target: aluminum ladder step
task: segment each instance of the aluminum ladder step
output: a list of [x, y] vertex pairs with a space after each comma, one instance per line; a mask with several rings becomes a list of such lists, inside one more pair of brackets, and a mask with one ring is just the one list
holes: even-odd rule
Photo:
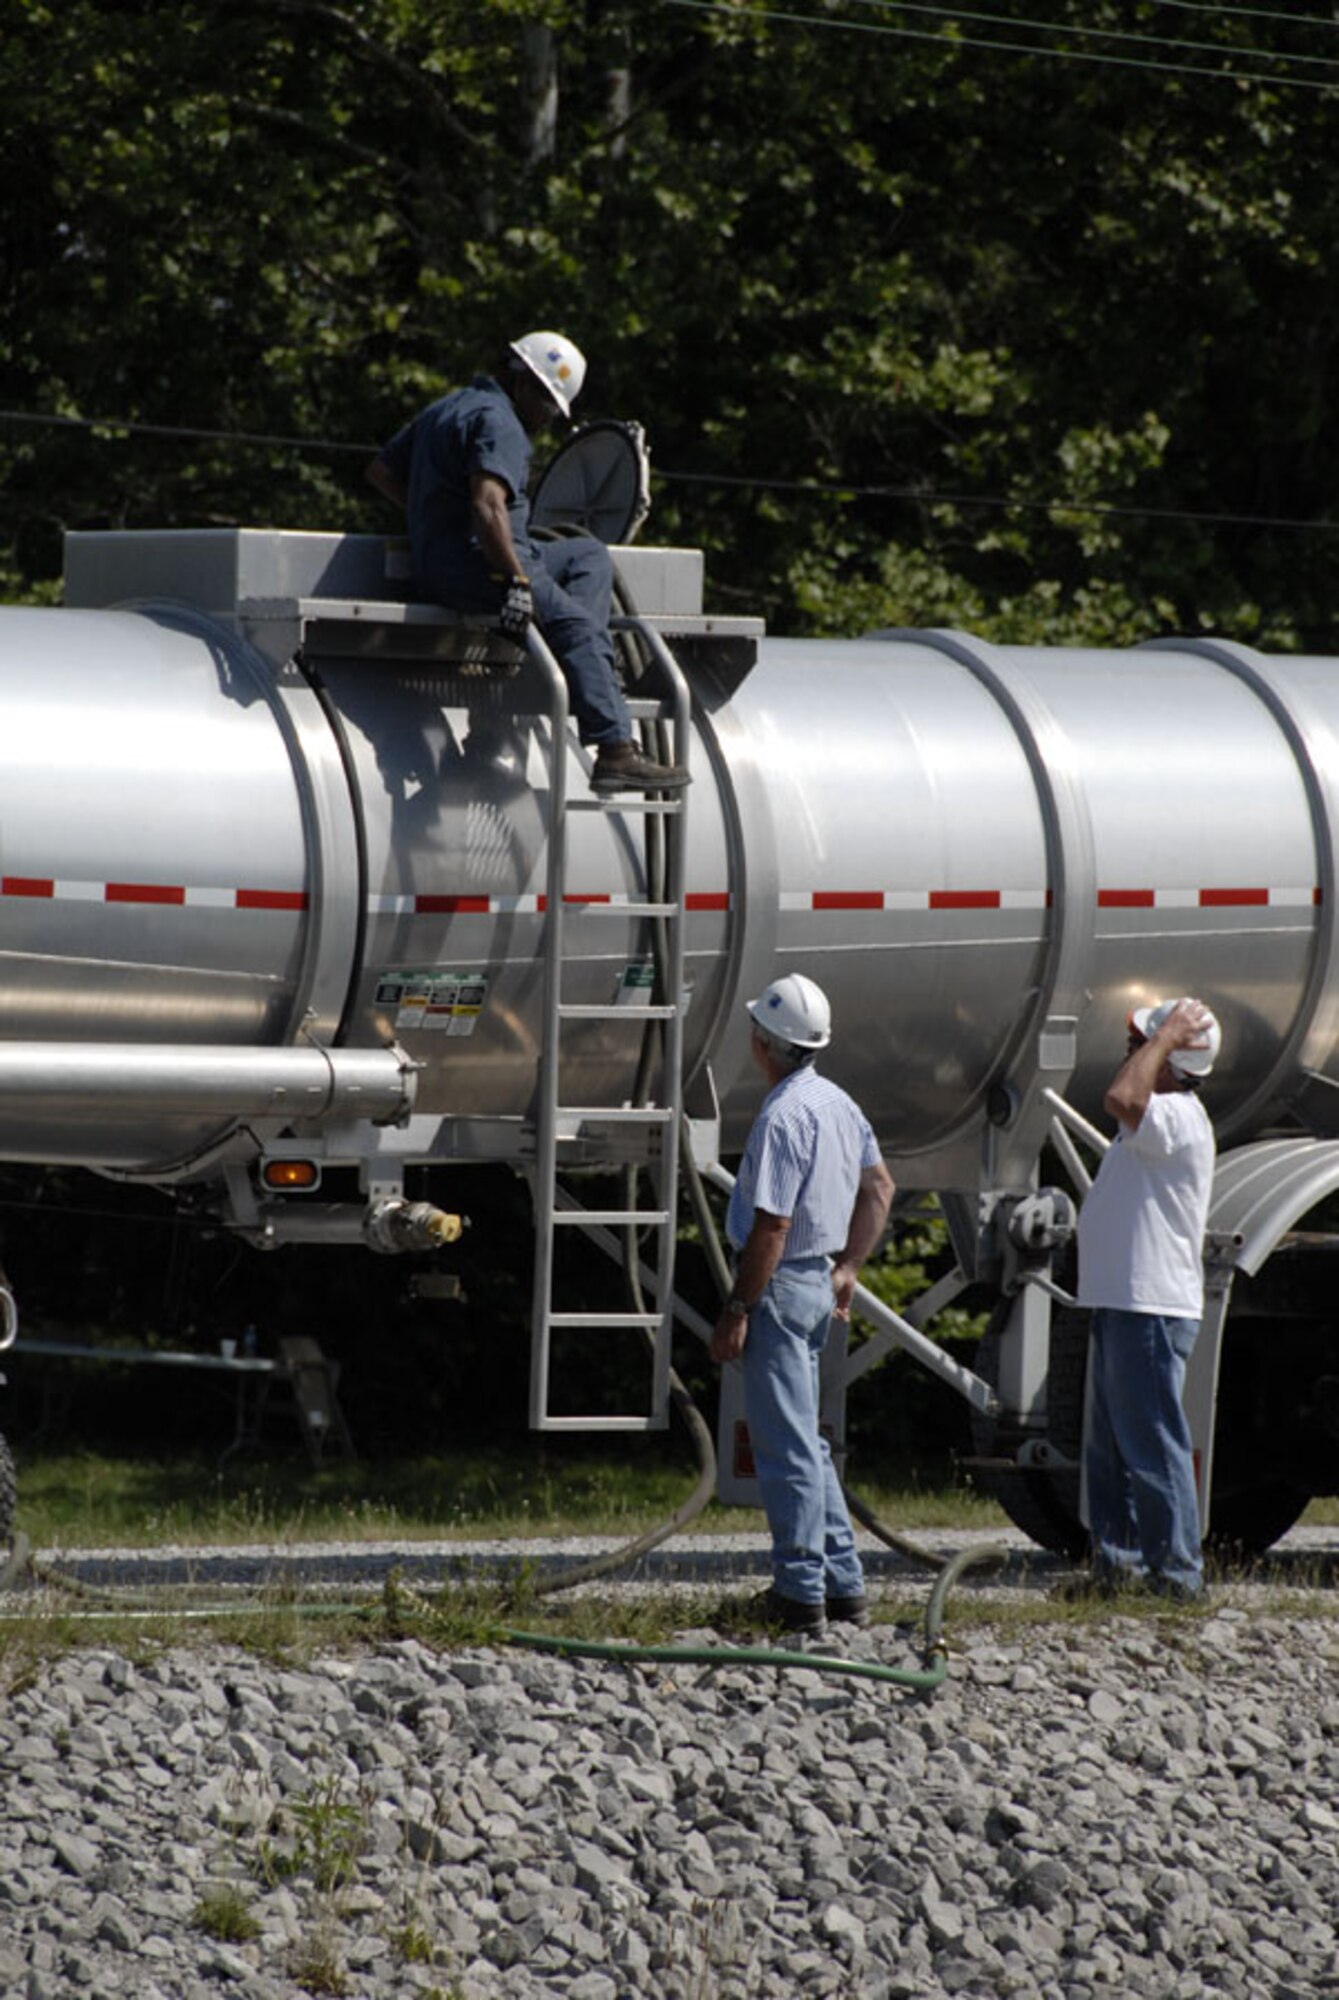
[[623, 1226], [629, 1224], [644, 1226], [664, 1225], [672, 1218], [674, 1211], [665, 1209], [645, 1210], [611, 1208], [598, 1210], [559, 1208], [552, 1210], [550, 1219], [555, 1226], [574, 1225], [584, 1228], [595, 1226]]
[[585, 1106], [559, 1104], [554, 1106], [557, 1117], [563, 1120], [577, 1120], [593, 1124], [620, 1125], [664, 1125], [677, 1118], [677, 1112], [669, 1106], [619, 1107]]
[[638, 812], [668, 816], [681, 815], [685, 806], [684, 794], [646, 795], [630, 791], [626, 793], [604, 795], [596, 794], [569, 801], [565, 810], [571, 812]]
[[670, 903], [634, 901], [620, 902], [595, 900], [590, 898], [576, 898], [568, 901], [566, 907], [569, 915], [615, 918], [631, 918], [670, 917], [678, 914], [678, 906]]
[[676, 1010], [672, 1005], [646, 1004], [638, 1005], [610, 1003], [606, 1004], [562, 1003], [557, 1011], [561, 1020], [577, 1019], [594, 1020], [663, 1020], [675, 1018]]

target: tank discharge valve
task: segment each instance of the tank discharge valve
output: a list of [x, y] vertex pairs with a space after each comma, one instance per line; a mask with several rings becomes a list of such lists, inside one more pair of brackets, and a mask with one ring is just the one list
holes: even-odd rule
[[364, 1223], [364, 1239], [372, 1250], [385, 1254], [435, 1250], [460, 1240], [467, 1219], [442, 1210], [427, 1202], [390, 1198], [373, 1204]]
[[1044, 1188], [1020, 1199], [1010, 1212], [1007, 1225], [1010, 1242], [1017, 1250], [1034, 1255], [1050, 1253], [1064, 1246], [1073, 1238], [1077, 1225], [1077, 1213], [1072, 1198], [1062, 1189]]
[[1069, 1193], [1057, 1188], [1042, 1188], [1018, 1199], [1008, 1211], [1005, 1233], [1003, 1291], [1011, 1297], [1027, 1286], [1034, 1286], [1065, 1305], [1074, 1300], [1055, 1283], [1051, 1275], [1052, 1258], [1071, 1241], [1077, 1230], [1077, 1209]]

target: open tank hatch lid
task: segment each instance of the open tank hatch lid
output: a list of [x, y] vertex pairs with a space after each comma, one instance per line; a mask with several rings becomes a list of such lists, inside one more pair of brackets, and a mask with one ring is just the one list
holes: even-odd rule
[[650, 510], [650, 460], [643, 427], [636, 423], [602, 418], [582, 427], [562, 446], [541, 472], [531, 497], [530, 523], [533, 528], [583, 533], [614, 547], [632, 543]]

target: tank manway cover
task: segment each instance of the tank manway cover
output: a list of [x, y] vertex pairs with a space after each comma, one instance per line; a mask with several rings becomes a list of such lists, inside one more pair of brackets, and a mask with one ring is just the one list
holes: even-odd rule
[[641, 425], [630, 422], [600, 420], [583, 427], [561, 448], [540, 474], [532, 496], [531, 525], [536, 528], [566, 530], [591, 535], [609, 545], [630, 545], [650, 510], [649, 453]]

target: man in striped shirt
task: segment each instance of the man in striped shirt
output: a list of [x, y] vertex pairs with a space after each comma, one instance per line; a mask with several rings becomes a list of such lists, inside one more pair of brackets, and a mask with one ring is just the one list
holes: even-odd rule
[[759, 1607], [769, 1622], [788, 1630], [822, 1633], [828, 1620], [868, 1623], [864, 1574], [829, 1446], [819, 1429], [819, 1361], [833, 1313], [847, 1318], [859, 1271], [882, 1234], [894, 1187], [868, 1122], [852, 1098], [813, 1069], [814, 1056], [831, 1040], [830, 1008], [821, 988], [802, 974], [787, 974], [751, 1003], [753, 1055], [770, 1088], [746, 1145], [727, 1215], [727, 1234], [737, 1256], [734, 1292], [719, 1316], [710, 1345], [714, 1360], [743, 1365], [746, 1414], [758, 1483], [772, 1538], [773, 1583]]

